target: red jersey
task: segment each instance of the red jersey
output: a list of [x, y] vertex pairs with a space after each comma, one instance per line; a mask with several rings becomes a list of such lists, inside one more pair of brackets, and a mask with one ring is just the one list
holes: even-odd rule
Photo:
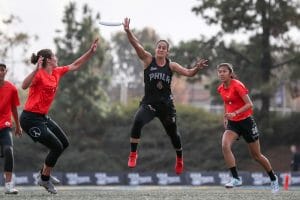
[[[230, 113], [235, 111], [245, 105], [245, 103], [242, 97], [248, 94], [248, 90], [244, 85], [243, 83], [238, 80], [234, 79], [233, 78], [230, 82], [229, 87], [225, 88], [223, 83], [218, 87], [218, 91], [222, 98], [224, 102], [225, 108], [225, 112]], [[235, 121], [239, 121], [244, 119], [252, 115], [254, 113], [253, 112], [252, 108], [249, 108], [249, 109], [245, 111], [230, 119], [230, 120]]]
[[11, 119], [12, 113], [12, 107], [16, 107], [20, 105], [20, 103], [18, 93], [16, 87], [11, 83], [7, 81], [4, 81], [4, 85], [0, 86], [0, 129], [8, 127], [12, 127], [12, 123]]
[[38, 70], [33, 79], [29, 89], [29, 94], [25, 105], [24, 110], [36, 113], [43, 114], [47, 114], [52, 103], [54, 99], [58, 86], [60, 78], [67, 72], [69, 71], [69, 67], [68, 66], [65, 66], [61, 67], [55, 67], [52, 72], [52, 74], [49, 74], [43, 69], [42, 68]]

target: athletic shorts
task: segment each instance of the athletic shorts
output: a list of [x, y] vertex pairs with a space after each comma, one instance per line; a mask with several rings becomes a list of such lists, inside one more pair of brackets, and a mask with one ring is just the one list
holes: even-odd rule
[[8, 127], [6, 128], [0, 129], [0, 157], [3, 157], [3, 147], [6, 146], [13, 146], [12, 131], [12, 129]]
[[228, 120], [228, 122], [226, 130], [230, 130], [238, 134], [238, 135], [243, 137], [247, 143], [251, 143], [256, 141], [259, 137], [259, 132], [255, 121], [252, 115], [249, 117], [243, 120], [238, 121], [234, 121]]

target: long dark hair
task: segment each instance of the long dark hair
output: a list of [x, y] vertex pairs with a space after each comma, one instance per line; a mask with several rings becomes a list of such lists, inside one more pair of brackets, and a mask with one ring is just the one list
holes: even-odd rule
[[49, 49], [43, 49], [39, 51], [38, 50], [37, 56], [34, 52], [31, 57], [31, 62], [32, 64], [36, 64], [38, 60], [38, 59], [40, 56], [44, 58], [43, 61], [42, 66], [43, 68], [46, 67], [47, 61], [47, 59], [51, 59], [51, 58], [53, 55], [52, 51]]

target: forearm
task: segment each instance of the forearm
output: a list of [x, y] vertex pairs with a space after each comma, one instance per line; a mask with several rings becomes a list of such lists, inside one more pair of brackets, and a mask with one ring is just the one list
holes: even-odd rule
[[70, 66], [70, 70], [72, 71], [77, 70], [85, 63], [89, 60], [94, 53], [93, 54], [92, 49], [90, 49], [80, 57], [73, 62]]
[[250, 104], [245, 104], [245, 105], [238, 109], [233, 112], [237, 115], [246, 111], [251, 108], [252, 108], [252, 105]]
[[131, 30], [126, 30], [127, 37], [130, 43], [134, 48], [138, 48], [139, 46], [140, 45], [138, 40], [132, 32]]
[[138, 56], [141, 60], [143, 60], [147, 57], [146, 54], [146, 53], [143, 47], [135, 36], [130, 30], [126, 30], [127, 36], [130, 43], [134, 48]]
[[18, 114], [17, 107], [13, 106], [12, 109], [12, 113], [14, 121], [17, 127], [18, 126], [20, 125], [19, 120]]
[[22, 85], [22, 89], [24, 89], [24, 90], [28, 88], [30, 85], [34, 77], [38, 70], [39, 69], [36, 69], [28, 75], [23, 81]]
[[194, 67], [194, 68], [188, 70], [188, 76], [190, 77], [194, 76], [198, 73], [199, 69], [198, 67]]

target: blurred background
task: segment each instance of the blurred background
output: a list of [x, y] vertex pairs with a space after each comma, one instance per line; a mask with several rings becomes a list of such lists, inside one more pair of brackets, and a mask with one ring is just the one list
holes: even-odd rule
[[[299, 0], [259, 0], [249, 1], [175, 0], [153, 1], [139, 0], [86, 0], [79, 1], [57, 0], [47, 1], [29, 0], [25, 1], [9, 0], [0, 0], [0, 61], [6, 63], [9, 71], [6, 79], [18, 85], [21, 101], [20, 112], [25, 102], [28, 91], [21, 90], [20, 85], [24, 77], [33, 70], [34, 66], [29, 63], [30, 56], [43, 48], [50, 48], [57, 54], [59, 65], [66, 65], [71, 63], [88, 49], [93, 39], [99, 36], [100, 45], [95, 56], [80, 71], [66, 75], [61, 81], [59, 90], [49, 115], [58, 122], [70, 138], [70, 147], [63, 153], [54, 170], [64, 172], [70, 171], [85, 172], [101, 171], [108, 172], [127, 172], [127, 157], [130, 149], [129, 142], [129, 134], [133, 118], [143, 94], [143, 68], [128, 40], [122, 26], [116, 27], [99, 26], [99, 21], [122, 22], [125, 17], [131, 17], [130, 27], [147, 50], [153, 53], [155, 42], [160, 39], [167, 39], [171, 44], [170, 59], [186, 67], [192, 66], [198, 56], [209, 60], [209, 67], [200, 71], [196, 77], [190, 78], [174, 75], [172, 87], [177, 110], [179, 130], [182, 136], [186, 171], [205, 171], [226, 170], [221, 150], [221, 138], [223, 131], [222, 117], [223, 109], [222, 102], [216, 90], [219, 83], [216, 72], [216, 65], [222, 62], [231, 62], [239, 79], [249, 88], [251, 97], [255, 105], [255, 115], [261, 135], [262, 152], [270, 159], [275, 171], [289, 171], [293, 155], [290, 149], [291, 145], [300, 148], [300, 5]], [[138, 164], [136, 171], [141, 172], [173, 171], [175, 153], [169, 140], [158, 120], [154, 120], [143, 128]], [[47, 151], [43, 146], [32, 142], [25, 134], [22, 138], [14, 138], [15, 168], [17, 172], [38, 170], [43, 162]], [[237, 157], [238, 169], [245, 171], [262, 171], [261, 166], [251, 159], [244, 141], [240, 139], [234, 146], [233, 150]]]

